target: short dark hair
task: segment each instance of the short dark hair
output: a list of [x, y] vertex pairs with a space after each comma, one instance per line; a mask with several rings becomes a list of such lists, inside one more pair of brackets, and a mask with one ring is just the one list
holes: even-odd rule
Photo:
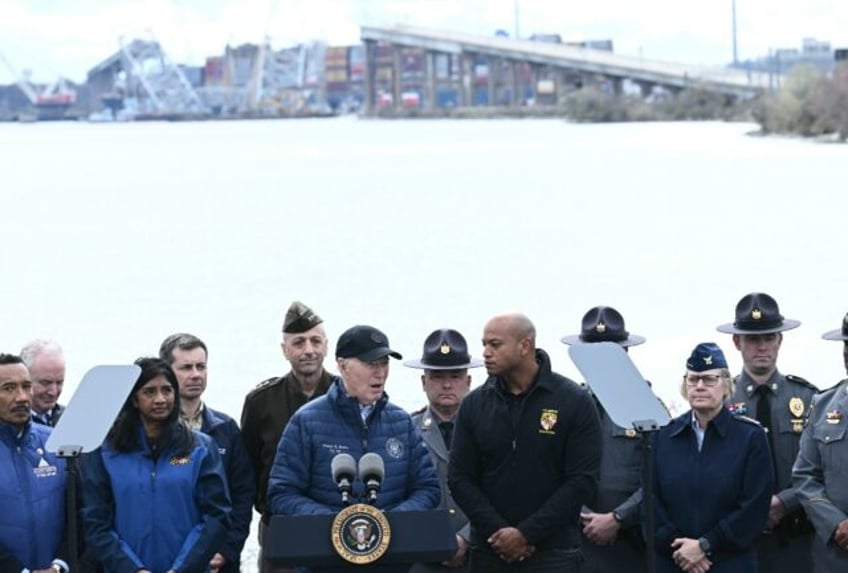
[[173, 353], [176, 348], [187, 351], [198, 348], [202, 348], [208, 359], [208, 350], [204, 342], [196, 336], [188, 333], [176, 333], [169, 336], [162, 342], [159, 352], [159, 357], [170, 365], [174, 360]]
[[24, 360], [18, 355], [7, 353], [0, 353], [0, 365], [24, 364]]

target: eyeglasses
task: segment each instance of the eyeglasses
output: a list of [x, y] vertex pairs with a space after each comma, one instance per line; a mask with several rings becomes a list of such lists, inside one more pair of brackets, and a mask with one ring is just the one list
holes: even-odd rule
[[718, 375], [685, 375], [684, 379], [687, 385], [693, 387], [697, 386], [699, 382], [703, 382], [704, 386], [709, 387], [714, 387], [722, 380], [722, 376]]

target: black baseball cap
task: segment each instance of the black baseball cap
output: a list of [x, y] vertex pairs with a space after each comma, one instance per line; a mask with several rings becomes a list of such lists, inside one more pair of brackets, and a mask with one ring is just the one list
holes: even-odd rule
[[336, 358], [356, 358], [364, 362], [371, 362], [387, 356], [402, 360], [402, 355], [389, 347], [389, 343], [385, 334], [377, 328], [366, 325], [356, 325], [343, 332], [339, 338], [336, 347]]

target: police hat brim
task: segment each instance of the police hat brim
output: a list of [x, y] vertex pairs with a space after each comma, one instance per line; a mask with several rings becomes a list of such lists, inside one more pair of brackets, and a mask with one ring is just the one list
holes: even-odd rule
[[426, 363], [423, 359], [414, 359], [405, 361], [403, 364], [408, 367], [427, 370], [457, 370], [481, 367], [484, 363], [482, 359], [476, 358], [472, 358], [466, 363], [462, 363], [455, 365], [434, 365]]
[[715, 328], [720, 332], [731, 334], [743, 334], [747, 335], [768, 334], [786, 331], [799, 327], [802, 322], [792, 319], [784, 319], [782, 324], [771, 328], [761, 329], [743, 329], [739, 328], [733, 323], [722, 324]]
[[[627, 347], [639, 345], [645, 342], [647, 338], [640, 336], [630, 334], [628, 338], [622, 341], [604, 341], [607, 342], [613, 342], [623, 347]], [[562, 337], [560, 340], [563, 344], [569, 345], [588, 344], [593, 342], [587, 342], [581, 339], [579, 334], [575, 334]]]
[[843, 341], [848, 340], [848, 335], [845, 334], [841, 328], [825, 332], [821, 337], [826, 340]]

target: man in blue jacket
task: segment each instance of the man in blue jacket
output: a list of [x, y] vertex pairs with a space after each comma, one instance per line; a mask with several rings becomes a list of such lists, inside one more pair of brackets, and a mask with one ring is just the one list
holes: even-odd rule
[[19, 356], [0, 353], [0, 509], [0, 570], [4, 573], [30, 572], [35, 573], [68, 573], [68, 565], [64, 558], [65, 524], [65, 469], [63, 461], [52, 454], [46, 452], [45, 445], [52, 428], [32, 423], [31, 417], [32, 382], [28, 370]]
[[[385, 389], [390, 357], [401, 359], [401, 355], [390, 348], [386, 335], [372, 326], [359, 325], [349, 329], [340, 336], [336, 346], [336, 360], [340, 377], [336, 377], [325, 395], [308, 402], [295, 413], [284, 430], [270, 474], [267, 506], [274, 515], [332, 514], [345, 507], [331, 472], [331, 461], [338, 453], [347, 453], [357, 460], [367, 453], [376, 453], [385, 463], [384, 477], [375, 504], [377, 508], [390, 511], [407, 511], [437, 508], [441, 496], [438, 478], [427, 449], [407, 412], [389, 401]], [[366, 502], [366, 489], [360, 480], [353, 480], [351, 502]]]
[[249, 533], [255, 489], [253, 469], [238, 426], [232, 418], [205, 405], [201, 399], [207, 385], [207, 348], [204, 342], [196, 336], [185, 333], [178, 333], [165, 338], [160, 347], [160, 357], [171, 365], [179, 382], [180, 404], [183, 418], [192, 429], [203, 432], [214, 440], [220, 453], [230, 493], [232, 509], [225, 545], [215, 554], [210, 564], [211, 569], [220, 573], [237, 573], [240, 569], [240, 559], [242, 550]]

